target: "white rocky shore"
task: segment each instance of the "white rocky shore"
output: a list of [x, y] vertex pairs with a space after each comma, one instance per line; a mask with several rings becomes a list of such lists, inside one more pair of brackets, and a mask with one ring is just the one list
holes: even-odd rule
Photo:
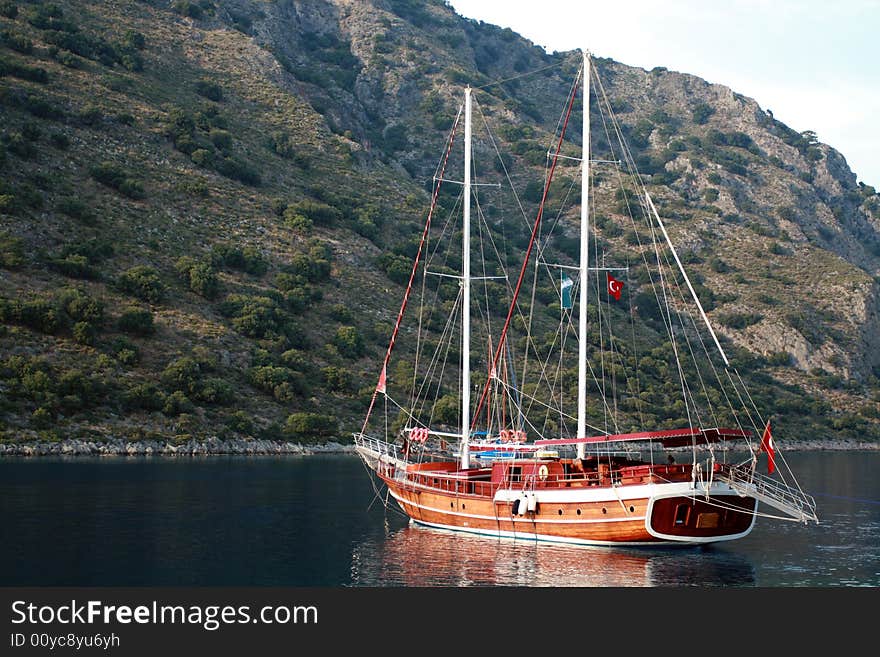
[[[203, 439], [190, 439], [182, 442], [151, 439], [138, 440], [110, 439], [102, 441], [91, 441], [76, 439], [66, 439], [59, 441], [37, 441], [17, 443], [0, 443], [0, 456], [197, 456], [220, 455], [305, 455], [325, 453], [354, 453], [354, 446], [333, 442], [306, 445], [280, 441], [207, 438]], [[871, 451], [880, 449], [880, 442], [837, 440], [790, 443], [778, 446], [785, 451]]]
[[300, 455], [353, 452], [353, 446], [332, 442], [306, 445], [280, 441], [206, 438], [201, 440], [192, 439], [181, 442], [149, 439], [141, 440], [110, 439], [102, 441], [91, 441], [76, 439], [66, 439], [59, 441], [40, 441], [16, 443], [0, 443], [0, 456], [164, 456], [248, 455], [279, 455], [283, 454]]

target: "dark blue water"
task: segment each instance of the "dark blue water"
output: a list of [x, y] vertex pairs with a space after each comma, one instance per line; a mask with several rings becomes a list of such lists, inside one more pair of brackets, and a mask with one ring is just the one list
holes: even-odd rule
[[753, 531], [746, 539], [704, 548], [645, 549], [573, 548], [469, 536], [410, 526], [398, 511], [386, 510], [374, 494], [373, 482], [357, 457], [348, 455], [176, 458], [0, 458], [0, 586], [585, 586], [880, 587], [880, 452], [806, 452], [786, 455], [803, 488], [817, 498], [819, 526], [759, 518]]

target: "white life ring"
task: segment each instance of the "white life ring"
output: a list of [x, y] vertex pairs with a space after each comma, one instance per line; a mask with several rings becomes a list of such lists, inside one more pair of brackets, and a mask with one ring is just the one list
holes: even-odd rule
[[539, 478], [542, 482], [547, 480], [549, 474], [549, 470], [546, 464], [542, 464], [539, 469], [538, 474], [539, 474]]

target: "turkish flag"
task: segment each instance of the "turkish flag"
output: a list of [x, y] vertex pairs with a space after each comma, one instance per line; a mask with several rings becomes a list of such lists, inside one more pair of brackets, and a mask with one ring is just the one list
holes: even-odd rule
[[762, 437], [759, 453], [762, 451], [767, 453], [768, 457], [768, 473], [771, 474], [775, 471], [775, 449], [771, 433], [770, 421], [768, 420], [767, 424]]
[[613, 296], [615, 300], [619, 301], [621, 293], [624, 283], [616, 279], [609, 273], [607, 273], [607, 283], [608, 291], [609, 295]]

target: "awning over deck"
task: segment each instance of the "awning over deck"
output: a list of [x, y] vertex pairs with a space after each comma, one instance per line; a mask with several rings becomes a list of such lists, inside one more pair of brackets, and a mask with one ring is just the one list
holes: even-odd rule
[[732, 439], [743, 439], [752, 435], [751, 431], [728, 428], [685, 428], [681, 429], [592, 436], [577, 438], [551, 439], [537, 440], [533, 443], [537, 446], [554, 446], [584, 444], [623, 442], [658, 441], [665, 447], [673, 447], [690, 445], [694, 441], [699, 444], [704, 443], [714, 443]]

